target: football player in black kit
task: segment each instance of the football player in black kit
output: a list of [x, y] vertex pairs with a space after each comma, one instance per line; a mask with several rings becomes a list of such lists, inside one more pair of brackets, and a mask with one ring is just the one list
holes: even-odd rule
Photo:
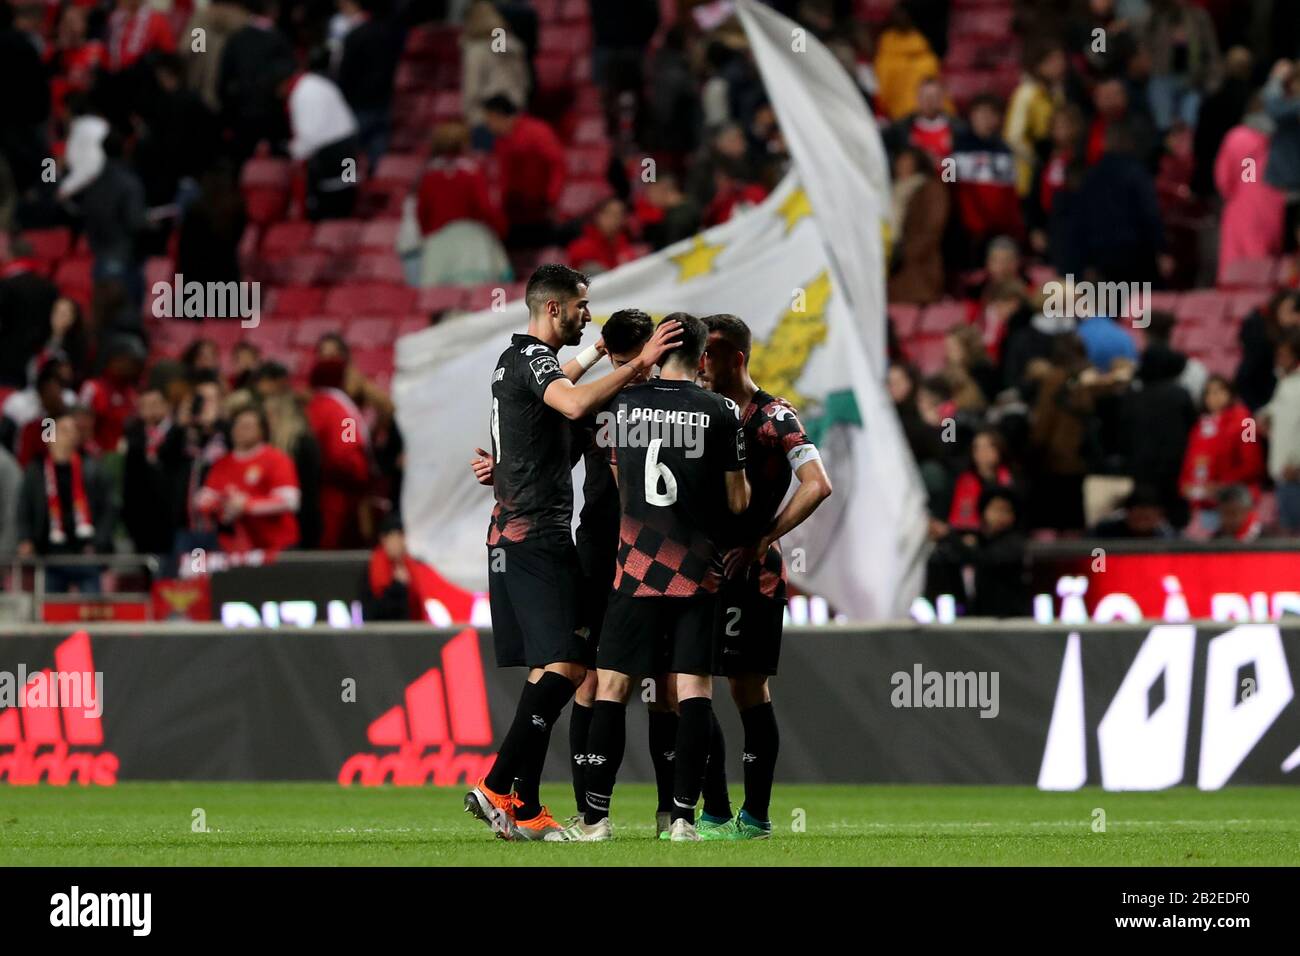
[[[608, 451], [596, 442], [596, 416], [589, 416], [573, 423], [572, 461], [584, 460], [583, 503], [575, 536], [581, 576], [578, 591], [579, 621], [586, 632], [588, 674], [575, 693], [569, 724], [570, 762], [575, 799], [579, 814], [584, 810], [587, 739], [596, 692], [595, 653], [608, 597], [614, 577], [619, 533], [620, 508], [617, 488], [608, 460]], [[652, 318], [641, 310], [627, 309], [614, 312], [604, 323], [596, 351], [608, 355], [613, 368], [617, 370], [639, 356], [655, 327]], [[490, 453], [478, 448], [470, 465], [479, 484], [493, 484], [493, 461]], [[638, 384], [651, 376], [648, 368], [630, 384]], [[665, 703], [662, 709], [671, 714], [671, 703]]]
[[[701, 819], [699, 833], [703, 839], [762, 839], [770, 837], [769, 806], [778, 746], [778, 731], [770, 694], [769, 677], [777, 673], [787, 586], [786, 571], [778, 540], [801, 523], [831, 494], [831, 484], [814, 443], [808, 438], [791, 404], [758, 388], [748, 370], [753, 338], [747, 325], [735, 315], [718, 314], [703, 318], [710, 332], [699, 383], [738, 405], [747, 447], [745, 469], [753, 492], [749, 505], [729, 527], [726, 537], [725, 576], [718, 593], [718, 673], [728, 678], [744, 729], [744, 804], [734, 820]], [[784, 508], [780, 506], [794, 477], [799, 485]], [[727, 796], [706, 793], [706, 810], [710, 799], [729, 807]]]
[[589, 318], [587, 277], [565, 266], [550, 263], [535, 270], [524, 293], [529, 315], [528, 333], [514, 335], [493, 371], [490, 427], [496, 503], [488, 530], [489, 594], [498, 667], [527, 666], [530, 670], [513, 719], [487, 776], [465, 796], [465, 808], [504, 839], [540, 840], [561, 829], [539, 799], [539, 783], [553, 724], [586, 675], [586, 649], [578, 607], [579, 560], [570, 532], [573, 499], [571, 475], [571, 423], [602, 409], [630, 382], [645, 375], [675, 345], [681, 329], [673, 322], [661, 322], [636, 358], [595, 382], [579, 386], [571, 381], [600, 357], [594, 347], [562, 368], [555, 352], [563, 345], [578, 345]]
[[671, 822], [663, 836], [676, 842], [698, 840], [693, 818], [704, 776], [713, 726], [711, 698], [716, 618], [714, 596], [719, 584], [721, 516], [742, 514], [751, 496], [745, 473], [745, 444], [737, 407], [728, 399], [694, 384], [708, 335], [706, 326], [695, 317], [677, 312], [664, 320], [678, 322], [682, 341], [662, 364], [660, 377], [621, 391], [602, 418], [598, 439], [609, 448], [618, 483], [621, 509], [617, 566], [597, 652], [597, 695], [587, 744], [586, 801], [583, 818], [544, 839], [591, 843], [612, 837], [608, 806], [625, 747], [625, 711], [634, 676], [655, 674], [666, 660], [679, 712]]

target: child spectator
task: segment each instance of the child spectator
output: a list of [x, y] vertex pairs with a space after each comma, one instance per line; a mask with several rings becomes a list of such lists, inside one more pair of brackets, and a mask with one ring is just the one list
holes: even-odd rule
[[1179, 482], [1181, 493], [1196, 511], [1203, 524], [1210, 524], [1209, 513], [1216, 503], [1218, 493], [1228, 485], [1240, 485], [1257, 492], [1265, 471], [1261, 443], [1248, 409], [1237, 397], [1227, 379], [1219, 374], [1209, 379], [1204, 392], [1203, 412], [1189, 436]]

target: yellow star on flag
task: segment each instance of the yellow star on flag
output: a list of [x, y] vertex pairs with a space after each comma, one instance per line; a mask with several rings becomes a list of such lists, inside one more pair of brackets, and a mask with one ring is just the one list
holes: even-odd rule
[[714, 260], [725, 249], [725, 245], [713, 245], [705, 242], [701, 236], [695, 236], [691, 250], [670, 257], [680, 270], [677, 280], [680, 284], [696, 277], [709, 274], [714, 268]]
[[778, 212], [785, 220], [785, 231], [787, 235], [791, 232], [796, 224], [804, 218], [812, 215], [812, 209], [805, 190], [801, 187], [791, 192], [782, 202], [778, 208]]

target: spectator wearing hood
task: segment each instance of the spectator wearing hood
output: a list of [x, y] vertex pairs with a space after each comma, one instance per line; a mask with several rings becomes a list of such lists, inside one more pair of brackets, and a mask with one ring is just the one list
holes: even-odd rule
[[[1261, 113], [1253, 112], [1226, 133], [1214, 162], [1214, 182], [1223, 201], [1219, 248], [1218, 281], [1223, 285], [1228, 268], [1237, 260], [1276, 257], [1282, 250], [1287, 195], [1267, 182], [1267, 170], [1272, 122]], [[1254, 168], [1254, 175], [1247, 177], [1243, 172], [1249, 168]]]
[[1177, 536], [1166, 518], [1162, 496], [1153, 488], [1138, 484], [1124, 500], [1120, 509], [1100, 522], [1092, 529], [1090, 536], [1102, 539], [1133, 540], [1165, 540]]
[[1240, 484], [1222, 486], [1215, 495], [1216, 506], [1213, 539], [1243, 542], [1254, 541], [1261, 536], [1263, 526], [1256, 505], [1255, 496], [1249, 488]]
[[336, 358], [318, 359], [308, 375], [312, 393], [307, 405], [306, 414], [321, 454], [320, 506], [321, 516], [320, 548], [325, 549], [353, 548], [361, 544], [361, 511], [371, 479], [371, 451], [368, 427], [360, 409], [343, 389], [347, 365], [345, 360]]
[[132, 337], [121, 337], [107, 349], [107, 360], [101, 375], [87, 380], [83, 385], [79, 397], [80, 404], [89, 410], [93, 417], [93, 442], [103, 452], [113, 452], [117, 450], [124, 436], [126, 422], [134, 414], [137, 398], [135, 389], [141, 373], [145, 356], [143, 347]]
[[1124, 451], [1129, 473], [1138, 484], [1149, 486], [1159, 497], [1164, 512], [1176, 526], [1181, 527], [1187, 522], [1187, 507], [1180, 493], [1180, 480], [1187, 449], [1188, 437], [1197, 418], [1195, 406], [1179, 380], [1186, 363], [1186, 358], [1162, 343], [1152, 343], [1143, 354], [1134, 385], [1122, 400], [1121, 417], [1124, 424]]

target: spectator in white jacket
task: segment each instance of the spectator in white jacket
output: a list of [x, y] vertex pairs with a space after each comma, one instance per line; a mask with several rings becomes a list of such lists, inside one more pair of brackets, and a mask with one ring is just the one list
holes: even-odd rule
[[1270, 401], [1260, 412], [1260, 417], [1264, 420], [1269, 438], [1268, 471], [1274, 482], [1280, 523], [1283, 530], [1291, 534], [1300, 534], [1300, 328], [1286, 331], [1277, 348], [1278, 382]]
[[280, 85], [280, 96], [287, 101], [291, 132], [289, 152], [293, 159], [305, 162], [307, 183], [306, 212], [311, 220], [347, 218], [352, 214], [357, 195], [359, 142], [357, 121], [337, 85], [329, 79], [316, 73], [302, 72], [287, 77]]

